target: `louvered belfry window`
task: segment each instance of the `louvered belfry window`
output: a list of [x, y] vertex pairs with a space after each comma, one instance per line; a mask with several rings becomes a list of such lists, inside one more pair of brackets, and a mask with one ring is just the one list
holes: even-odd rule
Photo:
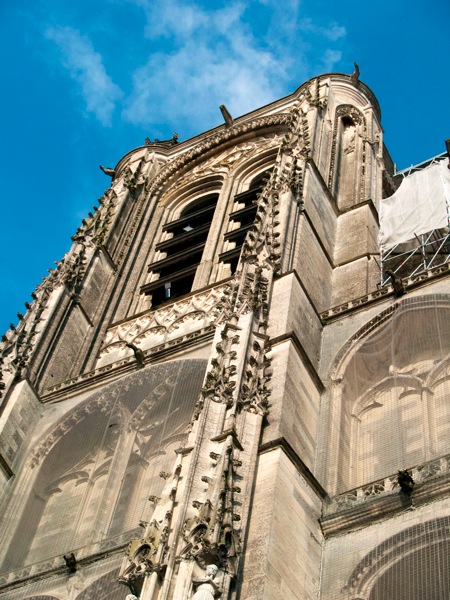
[[261, 192], [266, 181], [270, 177], [270, 172], [264, 172], [253, 179], [248, 190], [234, 196], [234, 209], [231, 213], [229, 218], [230, 222], [228, 231], [224, 236], [225, 241], [229, 243], [228, 246], [231, 246], [219, 255], [220, 262], [229, 264], [230, 268], [231, 274], [235, 273], [239, 260], [241, 249], [245, 239], [247, 232], [253, 225], [256, 213], [258, 196]]
[[201, 261], [218, 198], [218, 194], [209, 194], [192, 203], [184, 210], [179, 218], [166, 224], [163, 228], [164, 232], [171, 233], [172, 237], [159, 242], [155, 249], [166, 254], [164, 258], [152, 262], [149, 266], [149, 272], [160, 275], [158, 279], [146, 284], [142, 288], [143, 293], [152, 295], [152, 307], [157, 306], [164, 302], [183, 295], [191, 291], [197, 268]]

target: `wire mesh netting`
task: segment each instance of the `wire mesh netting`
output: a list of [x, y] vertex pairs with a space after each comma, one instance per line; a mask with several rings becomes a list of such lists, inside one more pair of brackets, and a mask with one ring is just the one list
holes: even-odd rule
[[450, 299], [447, 295], [435, 295], [424, 297], [406, 298], [379, 320], [378, 325], [355, 341], [346, 359], [342, 375], [342, 412], [335, 426], [340, 429], [339, 454], [339, 493], [395, 473], [400, 469], [406, 469], [448, 452], [450, 437], [450, 338]]
[[[329, 470], [337, 468], [337, 494], [333, 506], [339, 506], [338, 499], [342, 498], [344, 509], [358, 519], [358, 512], [366, 516], [360, 532], [348, 530], [345, 535], [326, 542], [323, 591], [323, 599], [370, 600], [445, 600], [450, 598], [450, 516], [433, 520], [434, 506], [427, 507], [426, 490], [431, 489], [429, 503], [440, 501], [438, 514], [442, 515], [443, 505], [437, 492], [439, 482], [448, 480], [450, 467], [450, 295], [436, 293], [420, 296], [407, 296], [378, 315], [356, 333], [341, 352], [335, 374], [338, 384], [334, 386], [332, 427], [333, 431]], [[407, 470], [414, 478], [414, 485], [422, 484], [420, 506], [414, 506], [414, 491], [411, 496], [401, 491], [398, 476], [400, 470]], [[404, 510], [398, 518], [388, 498], [398, 493], [404, 501]], [[386, 502], [371, 503], [374, 499], [383, 497]], [[367, 520], [371, 510], [374, 521]]]
[[366, 555], [355, 568], [343, 593], [345, 598], [371, 600], [447, 600], [450, 596], [450, 517], [444, 517], [417, 524], [389, 537]]
[[137, 528], [140, 521], [149, 519], [152, 506], [148, 496], [161, 494], [165, 481], [160, 472], [171, 472], [175, 461], [175, 450], [183, 446], [187, 438], [187, 430], [202, 383], [206, 362], [200, 358], [163, 363], [140, 370], [101, 388], [70, 411], [44, 435], [30, 460], [31, 468], [17, 474], [17, 484], [11, 491], [10, 507], [14, 507], [15, 525], [0, 572], [11, 571], [68, 553], [89, 554], [89, 547], [104, 540], [121, 541], [121, 536]]

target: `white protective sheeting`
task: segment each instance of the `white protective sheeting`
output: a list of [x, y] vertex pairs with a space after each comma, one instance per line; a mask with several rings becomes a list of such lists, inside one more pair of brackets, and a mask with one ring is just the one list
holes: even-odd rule
[[431, 165], [404, 178], [399, 188], [392, 196], [381, 201], [379, 214], [380, 222], [380, 233], [379, 237], [381, 249], [386, 250], [398, 244], [412, 240], [415, 236], [448, 226], [450, 210], [450, 170], [448, 166], [448, 158]]

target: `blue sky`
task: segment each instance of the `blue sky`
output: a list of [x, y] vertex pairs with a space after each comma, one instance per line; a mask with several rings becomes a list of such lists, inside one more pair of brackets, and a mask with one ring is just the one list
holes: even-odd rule
[[1, 140], [1, 215], [3, 226], [0, 251], [1, 260], [0, 329], [4, 331], [14, 323], [36, 285], [70, 247], [70, 237], [110, 182], [99, 169], [99, 164], [113, 167], [126, 152], [143, 144], [145, 137], [167, 139], [177, 130], [181, 141], [223, 122], [217, 106], [224, 103], [235, 117], [290, 93], [311, 76], [332, 71], [351, 73], [355, 59], [360, 64], [361, 78], [375, 93], [381, 106], [386, 145], [399, 169], [420, 162], [445, 150], [444, 139], [450, 136], [450, 83], [448, 62], [450, 55], [450, 4], [447, 0], [358, 2], [351, 0], [250, 0], [246, 1], [154, 0], [0, 0], [0, 45], [2, 85], [0, 104], [3, 120]]

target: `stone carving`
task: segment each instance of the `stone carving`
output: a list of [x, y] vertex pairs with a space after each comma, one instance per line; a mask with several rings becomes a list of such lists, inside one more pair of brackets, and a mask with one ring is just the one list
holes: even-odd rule
[[264, 415], [268, 412], [270, 391], [268, 384], [271, 378], [271, 372], [270, 368], [271, 360], [267, 355], [266, 348], [266, 340], [262, 337], [257, 339], [255, 335], [252, 347], [252, 352], [248, 361], [248, 366], [245, 372], [244, 378], [239, 396], [239, 403], [240, 407], [253, 412]]
[[[352, 105], [339, 105], [336, 110], [334, 124], [329, 174], [328, 183], [328, 188], [332, 190], [334, 180], [336, 176], [336, 166], [338, 138], [338, 131], [342, 118], [348, 118], [352, 120], [358, 128], [358, 137], [366, 138], [366, 120], [363, 114]], [[364, 197], [365, 182], [364, 178], [366, 158], [365, 144], [363, 142], [362, 149], [359, 177], [359, 188], [354, 192], [358, 194], [359, 199]], [[349, 145], [346, 151], [352, 151]]]
[[166, 194], [171, 195], [192, 181], [196, 181], [208, 175], [221, 173], [226, 174], [253, 156], [272, 147], [276, 147], [280, 145], [282, 137], [281, 134], [269, 137], [264, 137], [255, 142], [247, 142], [236, 146], [230, 151], [224, 151], [217, 155], [203, 162], [191, 169], [185, 176], [181, 177], [176, 181], [166, 190]]
[[119, 581], [129, 586], [133, 592], [137, 591], [142, 589], [143, 582], [146, 576], [155, 570], [153, 559], [157, 549], [157, 543], [152, 543], [145, 538], [138, 540], [132, 540], [127, 549], [128, 564], [121, 573], [119, 577]]
[[[66, 380], [46, 390], [46, 396], [51, 395], [54, 397], [60, 394], [67, 388], [75, 386], [83, 386], [85, 382], [95, 380], [101, 380], [108, 379], [116, 368], [134, 365], [135, 361], [134, 356], [118, 360], [105, 365], [94, 370], [82, 374], [75, 378]], [[145, 352], [145, 357], [158, 354], [176, 346], [180, 346], [186, 343], [212, 334], [215, 327], [211, 325], [199, 330], [182, 335], [175, 339], [171, 339], [161, 344], [155, 346]]]
[[69, 252], [65, 255], [61, 261], [56, 263], [56, 268], [49, 271], [49, 275], [43, 278], [42, 282], [31, 295], [33, 302], [25, 304], [27, 310], [25, 314], [18, 313], [19, 323], [17, 327], [11, 324], [10, 329], [3, 335], [0, 345], [0, 353], [2, 361], [2, 369], [4, 374], [9, 372], [19, 378], [25, 378], [30, 358], [38, 340], [43, 332], [46, 319], [46, 311], [51, 297], [58, 288], [65, 286], [74, 298], [79, 293], [84, 276], [87, 260], [93, 250], [88, 239], [80, 236]]
[[[311, 152], [309, 126], [307, 116], [307, 111], [302, 107], [302, 103], [300, 102], [293, 107], [289, 116], [289, 128], [282, 142], [282, 150], [289, 155], [293, 157], [306, 159], [310, 157]], [[288, 174], [286, 169], [281, 173], [284, 175]]]
[[215, 580], [216, 577], [219, 570], [217, 566], [213, 564], [209, 564], [206, 569], [206, 573], [205, 577], [197, 578], [193, 577], [193, 583], [196, 591], [192, 597], [192, 600], [213, 600], [221, 595], [221, 589], [219, 584]]
[[[375, 498], [398, 493], [400, 484], [398, 480], [398, 474], [394, 474], [387, 477], [355, 489], [332, 498], [329, 503], [324, 509], [324, 515], [329, 515], [356, 507], [369, 500]], [[410, 469], [410, 476], [416, 484], [424, 483], [450, 473], [450, 453], [448, 455], [434, 459]]]
[[[270, 357], [267, 334], [268, 302], [273, 276], [280, 269], [281, 255], [279, 212], [281, 194], [286, 202], [300, 198], [302, 191], [303, 164], [310, 157], [310, 148], [307, 110], [310, 106], [304, 94], [289, 115], [279, 115], [240, 126], [234, 125], [217, 135], [210, 138], [183, 156], [168, 163], [149, 185], [147, 192], [157, 195], [163, 188], [167, 190], [175, 174], [219, 143], [226, 141], [241, 133], [274, 124], [289, 127], [279, 148], [275, 168], [258, 198], [256, 216], [244, 243], [240, 262], [233, 279], [223, 286], [213, 288], [221, 296], [214, 299], [211, 310], [218, 328], [215, 349], [194, 414], [191, 431], [194, 439], [200, 429], [195, 421], [201, 418], [205, 406], [211, 407], [210, 401], [226, 405], [226, 417], [222, 428], [208, 445], [206, 456], [197, 460], [194, 467], [189, 508], [180, 529], [180, 540], [170, 542], [170, 548], [177, 547], [176, 556], [167, 555], [167, 569], [171, 569], [171, 560], [192, 561], [206, 571], [208, 576], [192, 579], [195, 600], [212, 600], [221, 592], [216, 585], [218, 568], [224, 571], [224, 595], [228, 595], [231, 579], [237, 575], [241, 550], [241, 534], [248, 510], [239, 495], [248, 492], [251, 481], [248, 468], [249, 448], [244, 449], [237, 434], [245, 425], [246, 419], [260, 426], [269, 406]], [[177, 303], [109, 330], [104, 349], [127, 340], [137, 344], [148, 335], [166, 335], [181, 319], [170, 316]], [[200, 169], [226, 168], [252, 153], [252, 143], [240, 145], [229, 157], [227, 164], [220, 163], [222, 155], [199, 166], [194, 176], [199, 177]], [[182, 320], [194, 314], [194, 296], [185, 299]], [[155, 511], [170, 511], [171, 496], [163, 496]]]
[[111, 224], [119, 202], [119, 197], [115, 191], [111, 188], [106, 190], [104, 195], [99, 200], [101, 209], [96, 211], [96, 218], [92, 225], [93, 229], [93, 241], [97, 248], [101, 248], [105, 243], [108, 236]]
[[115, 170], [112, 168], [105, 167], [102, 165], [99, 167], [102, 171], [104, 173], [109, 176], [109, 177], [114, 178], [115, 174]]
[[179, 136], [177, 132], [174, 132], [172, 138], [167, 140], [160, 140], [156, 138], [152, 140], [148, 137], [146, 137], [144, 141], [145, 145], [150, 146], [148, 145], [156, 144], [163, 147], [167, 147], [168, 148], [177, 144]]
[[104, 343], [99, 355], [100, 359], [112, 351], [123, 348], [128, 344], [148, 346], [153, 346], [182, 335], [189, 331], [201, 329], [212, 324], [219, 314], [222, 296], [225, 285], [222, 284], [201, 292], [195, 293], [187, 298], [159, 309], [153, 310], [137, 318], [133, 318], [117, 326], [111, 327], [107, 332]]
[[230, 407], [232, 403], [233, 391], [237, 383], [232, 379], [236, 372], [236, 354], [232, 347], [239, 342], [239, 338], [235, 335], [229, 335], [229, 329], [225, 327], [221, 336], [221, 340], [216, 346], [217, 357], [211, 359], [211, 367], [206, 376], [204, 386], [202, 390], [202, 399], [209, 397], [215, 401], [225, 403]]
[[[158, 165], [154, 154], [149, 149], [140, 160], [134, 170], [129, 166], [120, 174], [114, 172], [112, 187], [106, 190], [104, 194], [99, 200], [100, 208], [94, 207], [94, 213], [89, 213], [89, 218], [82, 221], [82, 225], [74, 236], [74, 240], [79, 238], [79, 236], [90, 236], [95, 247], [100, 248], [105, 245], [118, 210], [119, 205], [123, 200], [127, 190], [131, 198], [135, 201], [138, 192], [143, 186], [146, 177], [152, 175], [157, 170]], [[124, 242], [125, 247], [129, 244], [129, 235]], [[137, 211], [139, 215], [142, 213], [142, 205]], [[132, 229], [135, 232], [136, 226], [136, 220]]]
[[61, 260], [60, 267], [60, 273], [59, 277], [63, 282], [67, 288], [73, 295], [77, 295], [81, 289], [81, 284], [85, 274], [87, 260], [86, 255], [86, 241], [79, 240], [75, 247], [74, 252], [67, 255]]
[[162, 190], [169, 180], [183, 168], [191, 162], [207, 152], [217, 147], [221, 144], [248, 132], [256, 131], [267, 127], [287, 125], [288, 119], [288, 114], [282, 113], [277, 115], [273, 115], [234, 125], [215, 134], [207, 138], [192, 149], [181, 156], [171, 161], [161, 169], [160, 173], [148, 184], [147, 190], [149, 194], [155, 194]]
[[305, 91], [305, 95], [307, 100], [310, 105], [322, 109], [327, 106], [327, 97], [321, 98], [320, 94], [320, 90], [321, 78], [317, 77], [315, 80], [314, 91], [314, 95], [308, 87]]
[[[309, 137], [306, 114], [298, 104], [293, 108], [289, 117], [289, 130], [283, 139], [275, 168], [259, 196], [254, 224], [248, 233], [242, 249], [242, 266], [229, 286], [223, 291], [222, 312], [218, 320], [225, 322], [235, 319], [241, 314], [252, 311], [258, 319], [259, 329], [264, 330], [267, 325], [268, 309], [268, 290], [272, 273], [277, 272], [280, 267], [280, 247], [277, 215], [278, 216], [279, 195], [283, 190], [294, 188], [297, 195], [300, 191], [301, 174], [297, 161], [310, 155]], [[217, 356], [212, 359], [195, 417], [197, 417], [206, 397], [232, 406], [236, 383], [233, 378], [236, 372], [229, 340], [227, 325], [222, 334], [222, 341], [216, 346]], [[247, 358], [249, 368], [245, 372], [245, 377], [239, 395], [238, 406], [264, 415], [267, 410], [269, 391], [266, 385], [270, 378], [265, 369], [271, 363], [264, 354], [264, 344], [260, 345], [255, 341]], [[292, 162], [282, 162], [281, 155], [293, 155]], [[256, 347], [258, 352], [263, 351], [260, 356], [250, 355]]]
[[351, 75], [350, 78], [353, 85], [356, 85], [359, 79], [360, 71], [359, 66], [357, 62], [354, 62], [354, 70]]
[[391, 293], [388, 288], [382, 288], [359, 298], [350, 301], [344, 304], [336, 306], [328, 310], [321, 313], [320, 316], [325, 325], [326, 324], [326, 320], [336, 316], [354, 309], [358, 307], [367, 305], [375, 301], [383, 298]]
[[[39, 562], [24, 568], [20, 568], [0, 576], [0, 587], [17, 583], [30, 578], [30, 575], [38, 578], [52, 570], [61, 568], [61, 555], [56, 557]], [[122, 548], [129, 541], [130, 535], [129, 531], [113, 537], [93, 543], [84, 547], [86, 554], [99, 556], [104, 555], [110, 555], [113, 550]], [[67, 581], [72, 581], [72, 577], [75, 578], [76, 585], [84, 579], [80, 570]], [[135, 529], [132, 533], [136, 534], [138, 533]]]

